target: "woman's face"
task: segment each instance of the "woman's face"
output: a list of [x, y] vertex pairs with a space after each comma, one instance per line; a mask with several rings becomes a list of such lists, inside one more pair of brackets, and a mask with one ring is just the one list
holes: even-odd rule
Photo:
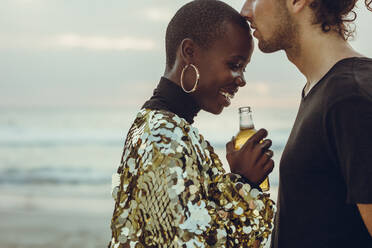
[[198, 68], [200, 73], [200, 79], [198, 87], [193, 94], [201, 109], [214, 114], [218, 114], [222, 112], [223, 108], [230, 105], [230, 101], [237, 92], [239, 88], [245, 86], [245, 79], [243, 74], [246, 66], [250, 61], [253, 50], [253, 40], [248, 32], [239, 26], [227, 23], [226, 26], [226, 35], [213, 43], [209, 49], [205, 50], [200, 49], [200, 52], [195, 55], [195, 64]]

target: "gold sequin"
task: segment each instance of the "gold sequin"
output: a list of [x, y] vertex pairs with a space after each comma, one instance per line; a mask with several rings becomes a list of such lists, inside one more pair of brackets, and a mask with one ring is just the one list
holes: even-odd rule
[[261, 240], [260, 247], [264, 246], [272, 230], [272, 222], [275, 206], [268, 196], [251, 187], [240, 175], [226, 174], [218, 157], [208, 142], [199, 134], [198, 130], [190, 125], [184, 120], [173, 114], [165, 111], [152, 111], [143, 109], [138, 114], [128, 134], [122, 158], [122, 162], [117, 173], [113, 178], [113, 189], [112, 193], [116, 203], [111, 224], [112, 236], [109, 248], [138, 247], [252, 247], [257, 240]]

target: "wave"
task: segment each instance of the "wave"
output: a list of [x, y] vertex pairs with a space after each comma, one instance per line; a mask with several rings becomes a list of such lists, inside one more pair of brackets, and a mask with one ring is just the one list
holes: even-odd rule
[[21, 141], [23, 142], [15, 141], [0, 141], [0, 147], [10, 147], [14, 148], [31, 147], [43, 147], [48, 148], [46, 147], [68, 146], [81, 146], [90, 145], [111, 146], [115, 146], [113, 147], [121, 146], [125, 143], [124, 142], [123, 140], [117, 141], [119, 140], [103, 140], [91, 139], [87, 139], [85, 140], [63, 140], [65, 141], [57, 140], [41, 140]]
[[[66, 128], [46, 128], [24, 127], [4, 126], [0, 126], [0, 147], [26, 147], [36, 146], [41, 147], [64, 146], [77, 146], [90, 145], [113, 146], [123, 146], [126, 136], [126, 129], [116, 128], [78, 128], [74, 127]], [[279, 150], [283, 149], [289, 134], [289, 129], [277, 129], [269, 131], [269, 137], [273, 142], [272, 149]], [[218, 148], [224, 148], [226, 143], [230, 138], [226, 136], [226, 132], [221, 132], [218, 134], [212, 133], [208, 133], [204, 137], [208, 138], [212, 145]]]
[[94, 185], [111, 184], [111, 179], [112, 171], [105, 171], [96, 169], [86, 168], [64, 168], [44, 167], [39, 168], [26, 169], [16, 168], [6, 168], [1, 170], [0, 175], [0, 184], [67, 184], [74, 185], [79, 184], [90, 185]]
[[[0, 171], [0, 185], [52, 185], [87, 185], [94, 186], [107, 185], [108, 188], [111, 183], [111, 178], [113, 171], [96, 170], [89, 168], [63, 168], [44, 167], [40, 168], [35, 168], [26, 170], [24, 169], [8, 168]], [[272, 174], [270, 183], [274, 186], [278, 186], [278, 181], [279, 179], [277, 175]]]
[[46, 129], [24, 128], [0, 128], [0, 146], [16, 147], [31, 146], [39, 146], [43, 147], [72, 145], [76, 146], [85, 145], [96, 145], [113, 146], [122, 145], [124, 142], [123, 133], [119, 130], [82, 129]]

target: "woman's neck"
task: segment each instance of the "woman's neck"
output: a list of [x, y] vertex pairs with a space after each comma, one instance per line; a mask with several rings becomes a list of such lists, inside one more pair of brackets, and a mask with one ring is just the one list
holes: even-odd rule
[[183, 91], [181, 87], [166, 77], [162, 77], [157, 87], [154, 91], [153, 95], [143, 106], [143, 108], [151, 109], [156, 110], [165, 110], [173, 113], [184, 119], [191, 124], [194, 122], [194, 118], [200, 110], [199, 106], [193, 97], [189, 94]]

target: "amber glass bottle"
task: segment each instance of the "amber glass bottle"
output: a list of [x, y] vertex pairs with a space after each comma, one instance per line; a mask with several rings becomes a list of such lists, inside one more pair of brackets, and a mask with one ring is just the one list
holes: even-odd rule
[[[256, 132], [253, 121], [251, 109], [250, 107], [241, 107], [240, 109], [239, 107], [240, 123], [240, 129], [238, 133], [235, 138], [235, 149], [237, 150], [241, 148], [244, 144], [252, 135], [256, 133]], [[263, 191], [266, 192], [270, 190], [269, 178], [267, 177], [261, 184], [260, 186]]]

